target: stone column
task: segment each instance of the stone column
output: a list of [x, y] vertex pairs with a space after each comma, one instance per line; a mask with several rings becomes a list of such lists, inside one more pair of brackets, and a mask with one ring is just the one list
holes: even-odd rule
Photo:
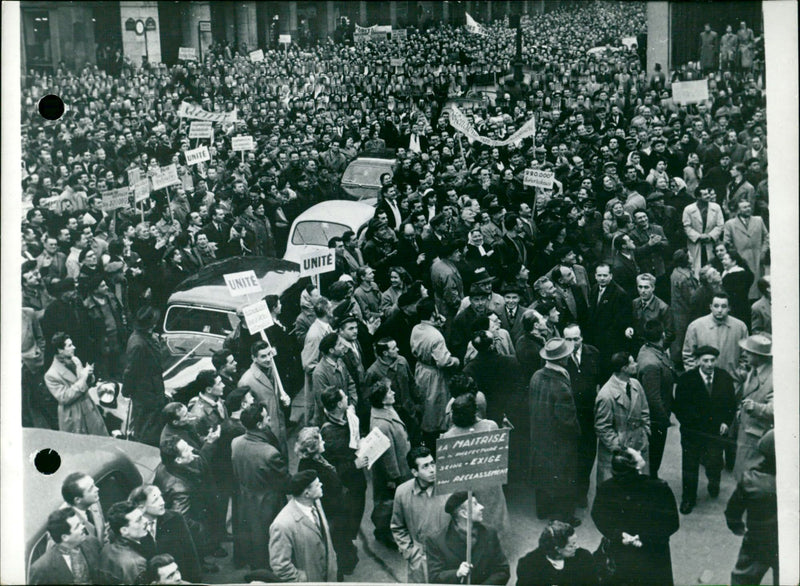
[[[184, 19], [181, 24], [182, 30], [182, 46], [187, 47], [194, 47], [198, 52], [198, 59], [202, 55], [206, 55], [208, 48], [211, 44], [212, 38], [210, 33], [199, 33], [199, 21], [211, 21], [211, 9], [209, 0], [200, 0], [185, 4]], [[202, 41], [202, 48], [200, 44]]]
[[397, 6], [395, 1], [390, 0], [389, 5], [390, 24], [393, 28], [397, 28]]
[[247, 47], [248, 51], [254, 50], [257, 46], [257, 13], [255, 1], [240, 1], [235, 3], [236, 40], [239, 47], [244, 43]]
[[325, 22], [325, 32], [326, 36], [332, 36], [335, 31], [338, 24], [336, 17], [335, 2], [332, 0], [326, 0], [325, 5], [325, 11], [326, 15]]
[[653, 1], [647, 3], [647, 31], [648, 36], [647, 49], [647, 61], [646, 66], [648, 75], [653, 75], [655, 63], [661, 63], [662, 71], [666, 73], [670, 70], [671, 54], [671, 36], [670, 5], [669, 1]]
[[296, 39], [298, 26], [297, 9], [297, 1], [287, 1], [288, 7], [288, 32], [293, 35], [293, 43]]
[[367, 17], [367, 2], [363, 0], [359, 0], [359, 18], [358, 18], [360, 26], [368, 26]]

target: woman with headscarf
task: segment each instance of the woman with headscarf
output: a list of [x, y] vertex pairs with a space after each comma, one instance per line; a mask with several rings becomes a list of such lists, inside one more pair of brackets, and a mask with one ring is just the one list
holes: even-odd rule
[[616, 452], [612, 458], [613, 477], [606, 480], [598, 487], [591, 514], [595, 524], [608, 542], [608, 552], [617, 567], [610, 581], [617, 585], [660, 584], [672, 586], [673, 578], [669, 539], [679, 528], [679, 516], [674, 494], [666, 482], [640, 473], [646, 464], [640, 453], [632, 448]]
[[547, 525], [539, 537], [538, 548], [530, 552], [518, 561], [516, 586], [572, 586], [597, 584], [597, 577], [592, 555], [588, 550], [578, 547], [574, 526], [564, 522], [555, 520]]

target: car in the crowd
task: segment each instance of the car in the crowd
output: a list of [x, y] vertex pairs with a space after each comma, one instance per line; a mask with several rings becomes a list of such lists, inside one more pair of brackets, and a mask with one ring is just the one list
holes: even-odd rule
[[385, 173], [392, 175], [396, 162], [395, 158], [375, 156], [380, 153], [366, 153], [352, 160], [342, 175], [341, 186], [344, 192], [354, 200], [374, 205], [378, 198], [381, 188], [380, 177]]
[[376, 208], [365, 203], [345, 200], [328, 200], [315, 205], [301, 213], [293, 222], [290, 229], [284, 259], [299, 264], [304, 256], [312, 252], [326, 250], [330, 239], [334, 237], [341, 237], [344, 232], [351, 230], [358, 236], [373, 216]]
[[[241, 307], [258, 301], [268, 295], [278, 295], [281, 299], [284, 322], [291, 324], [300, 310], [299, 300], [302, 289], [309, 280], [300, 278], [298, 264], [285, 260], [266, 257], [233, 257], [207, 265], [180, 283], [169, 297], [164, 317], [161, 336], [164, 343], [164, 356], [165, 386], [168, 392], [184, 386], [193, 380], [196, 373], [205, 368], [212, 368], [210, 358], [214, 351], [221, 349], [226, 337], [234, 331], [239, 323], [237, 312]], [[247, 296], [231, 296], [223, 275], [253, 270], [261, 285], [261, 292]], [[184, 359], [190, 351], [192, 356]]]
[[[46, 551], [48, 542], [46, 527], [48, 515], [62, 505], [61, 486], [65, 478], [73, 472], [82, 472], [91, 476], [99, 490], [101, 505], [106, 512], [112, 504], [126, 499], [132, 490], [143, 483], [152, 481], [160, 459], [159, 449], [133, 441], [35, 428], [22, 428], [23, 468], [23, 488], [26, 496], [22, 514], [25, 545], [26, 572], [30, 570], [30, 565]], [[41, 450], [54, 449], [60, 458], [60, 466], [53, 474], [46, 474], [39, 471], [35, 464], [35, 457]]]

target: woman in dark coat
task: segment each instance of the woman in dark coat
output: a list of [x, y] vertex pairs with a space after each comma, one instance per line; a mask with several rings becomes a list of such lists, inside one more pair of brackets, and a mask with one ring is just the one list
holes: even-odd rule
[[748, 295], [754, 279], [754, 275], [740, 255], [736, 251], [728, 250], [722, 254], [721, 260], [724, 270], [722, 274], [722, 286], [729, 296], [730, 300], [730, 315], [742, 320], [746, 324], [750, 324], [751, 304]]
[[674, 495], [666, 482], [638, 473], [645, 465], [640, 454], [629, 447], [625, 452], [617, 452], [612, 458], [613, 477], [599, 485], [592, 510], [592, 519], [604, 537], [610, 540], [610, 554], [616, 564], [616, 571], [611, 580], [615, 585], [659, 584], [672, 586], [673, 580], [669, 537], [679, 529], [679, 517]]
[[337, 556], [338, 567], [337, 572], [340, 581], [346, 571], [351, 574], [357, 562], [357, 552], [352, 540], [347, 538], [343, 529], [347, 524], [348, 509], [344, 497], [344, 488], [335, 467], [324, 458], [325, 444], [322, 438], [318, 427], [306, 427], [299, 431], [295, 448], [295, 453], [299, 456], [298, 471], [311, 470], [315, 471], [323, 487], [322, 506], [331, 527], [331, 536]]
[[574, 528], [570, 524], [552, 520], [539, 537], [539, 547], [529, 553], [519, 560], [517, 568], [517, 586], [564, 586], [597, 584], [597, 578], [592, 554], [586, 549], [578, 547]]

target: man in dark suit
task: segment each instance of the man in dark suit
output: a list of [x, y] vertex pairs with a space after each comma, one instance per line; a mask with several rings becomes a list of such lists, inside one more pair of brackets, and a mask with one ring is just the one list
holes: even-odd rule
[[221, 251], [222, 247], [227, 244], [230, 234], [230, 226], [224, 221], [225, 217], [225, 209], [218, 206], [213, 206], [210, 211], [211, 221], [199, 232], [205, 234], [208, 238], [209, 242], [214, 242], [217, 246], [217, 252]]
[[680, 509], [682, 514], [690, 514], [695, 505], [700, 463], [704, 463], [708, 480], [708, 493], [713, 498], [718, 497], [721, 471], [723, 466], [724, 437], [729, 431], [736, 409], [736, 401], [732, 377], [724, 370], [716, 366], [719, 350], [710, 346], [700, 346], [694, 353], [698, 366], [683, 374], [677, 381], [673, 410], [681, 425], [683, 491]]
[[397, 188], [392, 183], [381, 187], [381, 199], [376, 206], [375, 214], [376, 216], [382, 211], [386, 213], [388, 224], [393, 231], [399, 228], [403, 220], [397, 201]]
[[402, 136], [400, 140], [400, 146], [410, 151], [413, 151], [417, 153], [426, 152], [428, 148], [428, 138], [422, 134], [423, 128], [420, 122], [414, 124], [410, 133]]
[[501, 323], [501, 328], [509, 332], [512, 341], [516, 342], [517, 339], [525, 333], [525, 329], [523, 325], [523, 319], [524, 309], [519, 306], [521, 296], [521, 292], [518, 286], [514, 284], [506, 284], [502, 290], [502, 293], [505, 304], [503, 309], [497, 312]]
[[28, 584], [85, 584], [96, 583], [100, 552], [100, 545], [95, 537], [88, 536], [84, 525], [77, 513], [71, 508], [61, 508], [50, 514], [47, 521], [47, 531], [55, 544], [33, 563], [30, 569]]
[[614, 247], [612, 265], [615, 281], [627, 294], [631, 298], [635, 297], [637, 292], [636, 283], [636, 277], [640, 272], [634, 255], [635, 245], [632, 239], [626, 233], [614, 239]]
[[577, 501], [580, 507], [586, 507], [591, 474], [597, 450], [597, 439], [594, 429], [594, 409], [600, 377], [600, 357], [598, 349], [583, 342], [580, 326], [574, 323], [566, 326], [563, 331], [564, 339], [574, 344], [572, 355], [565, 366], [570, 376], [571, 387], [581, 433], [578, 442]]
[[140, 540], [145, 557], [149, 559], [158, 554], [169, 554], [173, 556], [184, 577], [191, 582], [202, 582], [202, 571], [213, 571], [213, 564], [203, 564], [195, 543], [185, 519], [180, 513], [166, 509], [166, 505], [159, 488], [154, 485], [146, 484], [134, 489], [128, 499], [141, 508], [147, 523], [147, 535]]
[[624, 350], [627, 346], [625, 331], [630, 322], [632, 308], [630, 298], [621, 287], [614, 282], [614, 276], [608, 263], [600, 263], [595, 270], [595, 277], [597, 284], [592, 288], [589, 298], [589, 313], [587, 321], [586, 341], [598, 348], [600, 352], [601, 380], [606, 380], [612, 373], [609, 365], [611, 354]]

